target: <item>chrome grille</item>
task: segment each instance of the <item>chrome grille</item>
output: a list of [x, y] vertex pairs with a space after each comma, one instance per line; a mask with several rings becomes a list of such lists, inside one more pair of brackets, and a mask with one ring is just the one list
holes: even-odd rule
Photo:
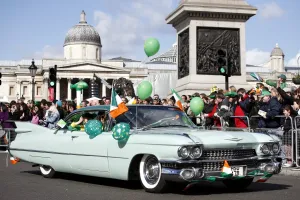
[[253, 157], [257, 155], [255, 150], [253, 149], [226, 149], [222, 150], [204, 150], [202, 156], [201, 155], [201, 160], [217, 160], [234, 159], [240, 159]]
[[[202, 162], [204, 163], [199, 163], [199, 166], [197, 166], [201, 168], [205, 171], [221, 171], [224, 164], [224, 162]], [[258, 161], [256, 160], [247, 160], [245, 161], [228, 161], [229, 165], [232, 166], [239, 166], [246, 165], [248, 168], [257, 167], [258, 163]]]

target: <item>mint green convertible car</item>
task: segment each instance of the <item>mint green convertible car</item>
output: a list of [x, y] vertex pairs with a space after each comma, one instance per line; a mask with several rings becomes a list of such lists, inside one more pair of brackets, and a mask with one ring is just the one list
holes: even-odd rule
[[[264, 182], [273, 175], [280, 173], [282, 160], [280, 156], [280, 141], [277, 137], [266, 134], [240, 131], [224, 131], [202, 130], [193, 124], [184, 112], [175, 107], [134, 105], [129, 107], [129, 111], [115, 119], [110, 118], [108, 106], [101, 106], [89, 107], [77, 110], [65, 118], [66, 126], [62, 128], [51, 129], [25, 122], [15, 122], [17, 135], [9, 148], [10, 156], [32, 163], [40, 168], [40, 172], [44, 177], [51, 178], [58, 172], [70, 173], [124, 180], [140, 180], [142, 185], [147, 192], [163, 192], [171, 182], [184, 182], [188, 184], [204, 181], [222, 181], [227, 187], [235, 189], [243, 189], [247, 187], [254, 181]], [[86, 113], [93, 114], [95, 120], [101, 118], [104, 128], [102, 134], [92, 139], [83, 130], [71, 130], [67, 127]], [[117, 141], [112, 136], [112, 127], [119, 122], [129, 123], [131, 129], [129, 138], [125, 141]]]

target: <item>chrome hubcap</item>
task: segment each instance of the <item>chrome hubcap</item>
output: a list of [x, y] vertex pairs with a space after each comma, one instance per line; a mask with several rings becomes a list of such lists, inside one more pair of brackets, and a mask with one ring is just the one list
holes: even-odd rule
[[41, 166], [45, 171], [49, 172], [51, 169], [51, 167], [43, 165]]
[[150, 158], [149, 156], [145, 162], [144, 169], [144, 175], [145, 179], [148, 183], [152, 185], [156, 183], [159, 179], [160, 171], [160, 169], [158, 161], [155, 157], [151, 156]]

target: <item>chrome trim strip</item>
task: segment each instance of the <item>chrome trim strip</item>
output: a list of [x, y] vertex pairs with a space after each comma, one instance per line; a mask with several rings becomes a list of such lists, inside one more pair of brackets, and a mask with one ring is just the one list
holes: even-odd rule
[[[185, 164], [192, 164], [199, 163], [216, 162], [224, 162], [224, 160], [179, 160], [173, 161], [163, 160], [158, 161], [161, 163], [168, 163]], [[260, 158], [257, 156], [253, 157], [252, 157], [241, 159], [229, 159], [226, 161], [242, 161], [253, 160], [257, 160]], [[266, 159], [272, 159], [270, 158], [264, 158], [264, 159], [268, 160]]]
[[37, 150], [21, 149], [14, 148], [10, 148], [10, 151], [19, 151], [32, 152], [41, 153], [56, 154], [61, 155], [78, 156], [94, 157], [98, 157], [115, 158], [124, 159], [128, 159], [130, 158], [120, 157], [106, 156], [96, 155], [80, 154], [69, 153], [57, 152], [47, 151]]

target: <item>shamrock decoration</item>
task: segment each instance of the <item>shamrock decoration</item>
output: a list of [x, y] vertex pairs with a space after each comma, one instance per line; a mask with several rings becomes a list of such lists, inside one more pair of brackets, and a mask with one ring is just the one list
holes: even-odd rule
[[113, 128], [113, 130], [112, 128], [113, 133], [112, 135], [114, 139], [120, 141], [127, 140], [129, 137], [130, 129], [130, 125], [128, 123], [124, 123], [123, 122], [116, 124]]

